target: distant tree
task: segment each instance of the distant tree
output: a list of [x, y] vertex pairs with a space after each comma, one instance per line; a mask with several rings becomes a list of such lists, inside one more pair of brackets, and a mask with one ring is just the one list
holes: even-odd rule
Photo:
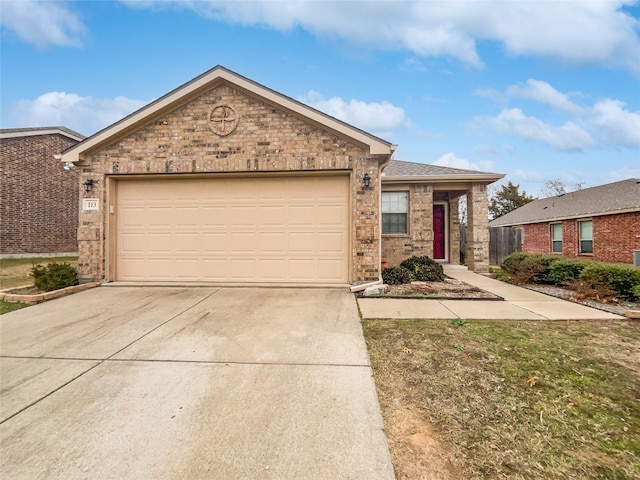
[[573, 183], [571, 187], [567, 187], [565, 183], [558, 178], [554, 178], [545, 182], [544, 186], [540, 193], [540, 197], [545, 198], [553, 196], [557, 196], [565, 194], [571, 191], [575, 191], [580, 190], [584, 188], [584, 182], [577, 182]]
[[458, 213], [459, 221], [460, 225], [467, 225], [467, 195], [464, 195], [459, 198], [458, 209]]
[[503, 185], [492, 193], [489, 202], [489, 215], [492, 220], [502, 216], [536, 199], [536, 197], [527, 195], [525, 191], [520, 192], [518, 184], [513, 184], [509, 181], [507, 185]]

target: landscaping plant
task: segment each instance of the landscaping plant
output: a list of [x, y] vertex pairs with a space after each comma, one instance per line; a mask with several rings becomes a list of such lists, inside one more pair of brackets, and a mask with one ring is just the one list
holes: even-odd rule
[[442, 265], [427, 256], [415, 256], [401, 262], [400, 266], [410, 271], [415, 280], [422, 281], [444, 281], [444, 273]]
[[51, 263], [45, 266], [39, 265], [34, 265], [30, 274], [34, 279], [34, 284], [37, 289], [44, 291], [52, 291], [79, 284], [78, 280], [77, 271], [74, 267], [66, 263]]

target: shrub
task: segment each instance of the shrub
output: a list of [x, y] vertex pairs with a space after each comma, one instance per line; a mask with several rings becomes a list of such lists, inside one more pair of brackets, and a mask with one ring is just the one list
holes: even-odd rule
[[637, 287], [640, 286], [640, 270], [630, 265], [599, 263], [594, 263], [585, 267], [579, 275], [579, 281], [583, 283], [588, 288], [595, 292], [613, 292], [622, 299], [633, 301], [640, 299], [640, 297], [637, 292]]
[[65, 263], [51, 263], [46, 266], [38, 265], [34, 265], [30, 274], [34, 279], [34, 283], [35, 287], [43, 291], [51, 291], [79, 284], [76, 269], [69, 264]]
[[514, 283], [520, 284], [533, 283], [552, 283], [549, 278], [550, 266], [553, 262], [558, 260], [558, 257], [554, 256], [539, 254], [530, 254], [517, 252], [510, 255], [504, 259], [501, 265], [502, 270], [507, 273]]
[[415, 280], [424, 281], [444, 281], [444, 274], [443, 267], [428, 256], [415, 256], [401, 262], [400, 266], [410, 271]]
[[382, 277], [385, 284], [392, 285], [397, 285], [401, 284], [408, 283], [414, 280], [412, 273], [404, 267], [398, 266], [400, 267], [391, 267], [387, 268], [382, 271]]
[[560, 258], [554, 261], [550, 265], [550, 269], [548, 275], [548, 280], [555, 285], [569, 285], [577, 281], [581, 273], [587, 266], [591, 265], [591, 262], [584, 260]]

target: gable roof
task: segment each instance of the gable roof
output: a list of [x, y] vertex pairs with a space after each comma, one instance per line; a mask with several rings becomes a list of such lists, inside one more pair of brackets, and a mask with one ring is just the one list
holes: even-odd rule
[[433, 181], [463, 181], [493, 182], [503, 178], [504, 174], [461, 169], [434, 165], [422, 163], [396, 160], [392, 160], [384, 169], [382, 175], [382, 182]]
[[635, 178], [580, 190], [557, 196], [535, 200], [490, 222], [489, 226], [509, 226], [602, 215], [640, 211], [640, 180]]
[[59, 134], [78, 141], [81, 141], [87, 137], [66, 127], [60, 126], [53, 126], [51, 127], [38, 127], [20, 128], [0, 129], [0, 139], [7, 138], [27, 137], [29, 136], [48, 135]]
[[391, 155], [395, 149], [395, 145], [304, 104], [223, 67], [218, 65], [115, 123], [96, 133], [79, 144], [62, 153], [62, 162], [77, 162], [82, 160], [83, 154], [97, 149], [102, 145], [109, 144], [147, 124], [150, 120], [173, 110], [204, 93], [220, 83], [226, 82], [243, 92], [261, 99], [296, 114], [303, 116], [309, 121], [327, 129], [340, 133], [368, 146], [372, 155]]

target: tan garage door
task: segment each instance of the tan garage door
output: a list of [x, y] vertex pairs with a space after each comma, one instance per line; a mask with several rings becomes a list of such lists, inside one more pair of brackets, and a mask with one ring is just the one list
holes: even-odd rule
[[134, 180], [122, 180], [117, 183], [116, 279], [123, 281], [184, 281], [207, 282], [331, 284], [347, 284], [349, 259], [349, 180], [347, 176], [226, 178]]

